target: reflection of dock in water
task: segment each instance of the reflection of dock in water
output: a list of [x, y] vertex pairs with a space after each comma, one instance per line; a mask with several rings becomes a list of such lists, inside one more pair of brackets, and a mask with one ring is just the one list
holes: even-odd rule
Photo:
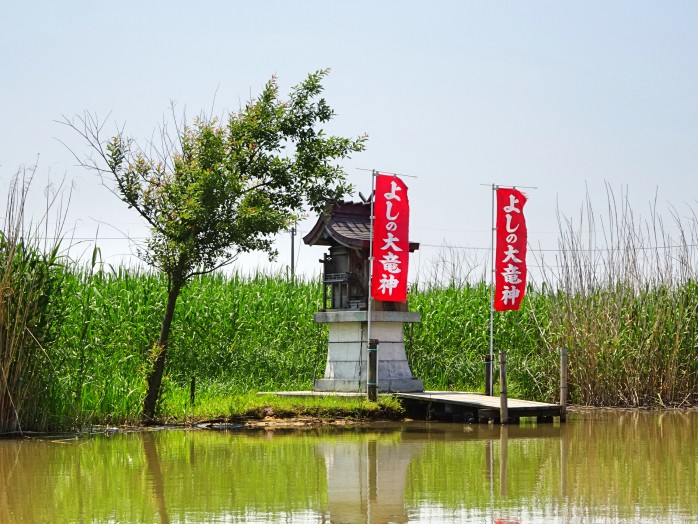
[[[394, 394], [401, 399], [409, 414], [415, 418], [425, 419], [446, 420], [457, 422], [488, 422], [492, 420], [500, 424], [500, 398], [476, 393], [455, 392], [447, 391], [426, 391], [418, 393], [400, 393]], [[552, 422], [554, 417], [564, 417], [562, 405], [510, 398], [507, 400], [508, 410], [508, 422], [517, 423], [520, 418], [535, 417], [538, 422]]]
[[[315, 453], [324, 459], [327, 481], [327, 510], [322, 516], [323, 522], [360, 524], [405, 523], [420, 517], [421, 506], [406, 504], [406, 492], [414, 471], [409, 467], [421, 459], [436, 442], [453, 443], [470, 441], [476, 450], [481, 449], [484, 455], [482, 474], [489, 484], [490, 502], [482, 500], [472, 506], [459, 509], [484, 518], [486, 522], [520, 522], [517, 512], [499, 504], [509, 496], [509, 444], [511, 440], [528, 439], [552, 439], [560, 441], [560, 493], [563, 498], [567, 496], [566, 481], [566, 425], [545, 424], [534, 427], [503, 425], [474, 425], [465, 427], [461, 424], [434, 424], [415, 422], [401, 426], [398, 433], [387, 426], [375, 432], [354, 435], [357, 439], [315, 443]], [[452, 522], [455, 515], [453, 508], [440, 508], [437, 503], [429, 508], [431, 517], [438, 518], [442, 509], [445, 520]], [[472, 482], [479, 483], [483, 481], [475, 477]]]
[[402, 426], [401, 441], [420, 442], [438, 442], [443, 441], [454, 442], [478, 440], [482, 441], [491, 440], [500, 440], [504, 434], [507, 440], [530, 439], [560, 439], [563, 435], [564, 425], [551, 424], [531, 425], [511, 425], [505, 426], [497, 424], [481, 424], [465, 425], [457, 423], [441, 423], [437, 424], [416, 421]]

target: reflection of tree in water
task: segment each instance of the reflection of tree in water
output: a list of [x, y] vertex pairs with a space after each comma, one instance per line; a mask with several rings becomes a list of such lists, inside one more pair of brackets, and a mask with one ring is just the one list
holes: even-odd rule
[[409, 520], [404, 501], [407, 472], [413, 458], [423, 452], [424, 442], [383, 441], [376, 435], [370, 435], [364, 439], [353, 441], [317, 444], [315, 448], [317, 453], [324, 458], [327, 475], [327, 495], [329, 510], [329, 517], [333, 523], [383, 523], [387, 522], [404, 523]]
[[170, 520], [167, 511], [165, 499], [164, 482], [155, 440], [155, 434], [149, 431], [142, 434], [142, 438], [144, 454], [146, 461], [148, 477], [151, 485], [153, 502], [154, 506], [158, 513], [161, 524], [169, 524]]

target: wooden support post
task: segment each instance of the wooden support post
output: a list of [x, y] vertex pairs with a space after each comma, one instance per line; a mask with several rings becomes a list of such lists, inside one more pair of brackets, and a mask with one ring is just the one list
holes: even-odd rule
[[379, 343], [378, 339], [369, 339], [368, 344], [368, 363], [367, 386], [367, 396], [369, 401], [376, 402], [377, 400], [377, 352]]
[[560, 422], [566, 422], [566, 409], [568, 392], [567, 379], [567, 371], [568, 361], [567, 348], [562, 347], [560, 354]]
[[501, 351], [500, 354], [500, 424], [508, 424], [508, 410], [507, 387], [506, 364], [506, 351]]
[[492, 371], [492, 359], [491, 355], [485, 355], [484, 359], [485, 365], [485, 390], [484, 394], [489, 396], [493, 396]]
[[190, 385], [190, 405], [193, 407], [195, 403], [196, 380], [196, 379], [195, 375], [192, 375]]
[[326, 311], [328, 309], [327, 302], [328, 298], [327, 287], [327, 280], [326, 282], [328, 271], [328, 255], [326, 252], [323, 256], [323, 259], [319, 260], [323, 265], [323, 276], [322, 274], [323, 282], [323, 294], [322, 311]]

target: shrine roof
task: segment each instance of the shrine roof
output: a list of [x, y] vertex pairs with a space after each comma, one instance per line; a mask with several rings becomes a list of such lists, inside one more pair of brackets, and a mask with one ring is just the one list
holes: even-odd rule
[[[370, 215], [371, 207], [370, 203], [341, 201], [332, 204], [327, 212], [320, 215], [314, 227], [303, 239], [306, 245], [324, 245], [328, 246], [341, 245], [354, 248], [369, 250], [371, 227]], [[419, 247], [418, 243], [410, 242], [410, 252], [416, 251]]]

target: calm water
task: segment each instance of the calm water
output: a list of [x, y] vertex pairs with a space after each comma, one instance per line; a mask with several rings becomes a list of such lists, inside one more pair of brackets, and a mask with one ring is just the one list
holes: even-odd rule
[[410, 423], [358, 430], [196, 431], [176, 430], [98, 436], [76, 440], [0, 440], [0, 522], [60, 523], [79, 522], [150, 523], [287, 522], [379, 523], [388, 522], [475, 522], [479, 523], [552, 522], [697, 522], [698, 518], [698, 413], [604, 413], [572, 415], [567, 424], [514, 427]]

